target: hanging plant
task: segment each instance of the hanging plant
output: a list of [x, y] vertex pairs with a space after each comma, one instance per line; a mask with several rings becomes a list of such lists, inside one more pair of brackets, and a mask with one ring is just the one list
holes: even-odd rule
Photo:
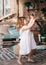
[[30, 2], [25, 2], [24, 5], [28, 8], [28, 12], [31, 5], [32, 8], [33, 6], [34, 5]]

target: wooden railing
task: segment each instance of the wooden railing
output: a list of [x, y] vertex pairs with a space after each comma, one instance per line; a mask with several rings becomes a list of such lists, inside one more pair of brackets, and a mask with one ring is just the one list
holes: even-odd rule
[[15, 15], [15, 13], [11, 13], [2, 17], [0, 17], [0, 20], [2, 20], [6, 18], [11, 17], [13, 15]]

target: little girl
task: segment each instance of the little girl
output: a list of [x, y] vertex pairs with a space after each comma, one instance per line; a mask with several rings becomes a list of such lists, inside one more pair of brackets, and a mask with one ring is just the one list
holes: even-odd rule
[[[24, 24], [20, 29], [20, 39], [19, 48], [20, 46], [19, 53], [19, 57], [17, 62], [21, 65], [23, 65], [22, 60], [22, 55], [28, 55], [28, 60], [26, 61], [33, 62], [35, 61], [31, 59], [32, 49], [36, 49], [36, 44], [34, 39], [33, 34], [30, 30], [30, 29], [32, 26], [34, 22], [35, 21], [31, 19], [29, 23], [28, 24], [28, 20], [26, 19], [24, 19]], [[30, 25], [31, 22], [32, 25]], [[32, 17], [33, 17], [33, 16], [32, 15]], [[32, 22], [33, 22], [33, 23], [32, 24]], [[21, 24], [22, 24], [22, 23], [21, 22]]]

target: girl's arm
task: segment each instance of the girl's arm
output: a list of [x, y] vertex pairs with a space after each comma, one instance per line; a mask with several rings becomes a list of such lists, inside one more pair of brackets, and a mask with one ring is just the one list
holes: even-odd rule
[[29, 24], [23, 27], [22, 30], [23, 32], [23, 30], [27, 30], [31, 28], [32, 28], [33, 24], [34, 26], [35, 20], [31, 20], [33, 21], [29, 22]]

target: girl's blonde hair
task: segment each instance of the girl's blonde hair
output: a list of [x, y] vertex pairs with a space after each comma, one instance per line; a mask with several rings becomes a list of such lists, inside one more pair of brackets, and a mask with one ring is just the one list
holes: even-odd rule
[[20, 27], [21, 29], [23, 25], [24, 27], [24, 22], [22, 18], [19, 18], [17, 24], [16, 22], [16, 27], [19, 31], [20, 29]]

